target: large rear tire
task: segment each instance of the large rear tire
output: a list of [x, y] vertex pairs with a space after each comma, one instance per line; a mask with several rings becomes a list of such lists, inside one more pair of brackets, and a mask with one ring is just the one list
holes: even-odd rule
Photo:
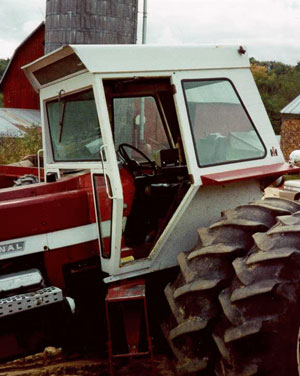
[[277, 216], [288, 215], [300, 210], [300, 204], [286, 200], [270, 198], [268, 199], [239, 207], [233, 210], [228, 210], [222, 214], [222, 219], [208, 228], [202, 228], [198, 230], [199, 236], [199, 242], [191, 252], [179, 254], [178, 259], [181, 271], [174, 283], [166, 285], [165, 293], [172, 313], [170, 321], [163, 325], [163, 331], [177, 360], [176, 368], [179, 374], [186, 374], [196, 372], [200, 374], [212, 374], [218, 355], [216, 343], [220, 339], [215, 335], [211, 335], [222, 310], [218, 298], [219, 293], [227, 286], [229, 286], [235, 274], [234, 268], [232, 264], [236, 258], [245, 256], [254, 245], [253, 233], [265, 232], [275, 224]]
[[235, 277], [230, 286], [222, 291], [219, 297], [223, 311], [223, 319], [215, 330], [214, 337], [222, 356], [216, 369], [216, 374], [222, 376], [248, 376], [252, 375], [289, 376], [300, 376], [298, 336], [300, 323], [300, 212], [290, 216], [279, 217], [277, 224], [270, 229], [266, 234], [254, 234], [255, 249], [249, 252], [247, 256], [234, 260]]

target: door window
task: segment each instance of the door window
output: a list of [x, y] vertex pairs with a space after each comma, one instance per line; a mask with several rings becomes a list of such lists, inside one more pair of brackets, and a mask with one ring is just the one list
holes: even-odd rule
[[[113, 101], [114, 127], [115, 146], [117, 151], [120, 144], [124, 143], [132, 145], [140, 150], [152, 160], [153, 160], [156, 153], [163, 149], [168, 149], [170, 146], [156, 103], [153, 97], [135, 97], [131, 98], [114, 98]], [[135, 159], [143, 158], [139, 154], [135, 154]], [[128, 149], [128, 153], [134, 153], [134, 151]]]

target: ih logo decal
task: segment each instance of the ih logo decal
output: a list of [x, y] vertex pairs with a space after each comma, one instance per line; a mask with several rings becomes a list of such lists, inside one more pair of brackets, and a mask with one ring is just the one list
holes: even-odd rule
[[11, 252], [24, 251], [25, 243], [23, 240], [22, 242], [12, 243], [8, 244], [0, 245], [0, 254]]
[[276, 147], [275, 149], [274, 145], [270, 150], [271, 157], [273, 157], [278, 156], [278, 152]]

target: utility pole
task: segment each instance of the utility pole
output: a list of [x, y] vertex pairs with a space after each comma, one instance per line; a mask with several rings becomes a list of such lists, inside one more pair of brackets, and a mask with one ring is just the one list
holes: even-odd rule
[[142, 37], [142, 44], [146, 44], [147, 32], [147, 0], [144, 0], [143, 7], [143, 20]]
[[[145, 119], [145, 102], [144, 98], [140, 98], [140, 118], [139, 135], [139, 139], [140, 141], [144, 141], [144, 137]], [[143, 5], [143, 18], [142, 37], [142, 44], [146, 44], [147, 30], [147, 0], [144, 0]]]

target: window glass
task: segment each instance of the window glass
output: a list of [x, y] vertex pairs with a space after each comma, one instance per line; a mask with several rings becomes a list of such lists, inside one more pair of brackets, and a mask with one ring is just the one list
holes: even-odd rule
[[246, 112], [237, 94], [230, 81], [223, 79], [218, 80], [194, 81], [184, 81], [183, 86], [198, 160], [200, 166], [204, 166], [265, 157], [265, 149], [256, 131], [250, 118]]
[[[137, 97], [132, 98], [114, 98], [113, 102], [114, 122], [114, 134], [116, 150], [120, 144], [125, 143], [129, 144], [139, 149], [151, 159], [154, 159], [155, 154], [162, 149], [167, 149], [170, 147], [156, 103], [153, 97]], [[134, 159], [143, 159], [139, 154], [135, 154]], [[128, 154], [130, 155], [135, 152], [129, 149], [127, 149]]]
[[47, 110], [52, 144], [54, 156], [54, 160], [59, 161], [71, 161], [100, 160], [99, 151], [102, 141], [95, 102], [92, 89], [84, 92], [69, 96], [65, 96], [59, 100], [52, 101], [47, 104]]

